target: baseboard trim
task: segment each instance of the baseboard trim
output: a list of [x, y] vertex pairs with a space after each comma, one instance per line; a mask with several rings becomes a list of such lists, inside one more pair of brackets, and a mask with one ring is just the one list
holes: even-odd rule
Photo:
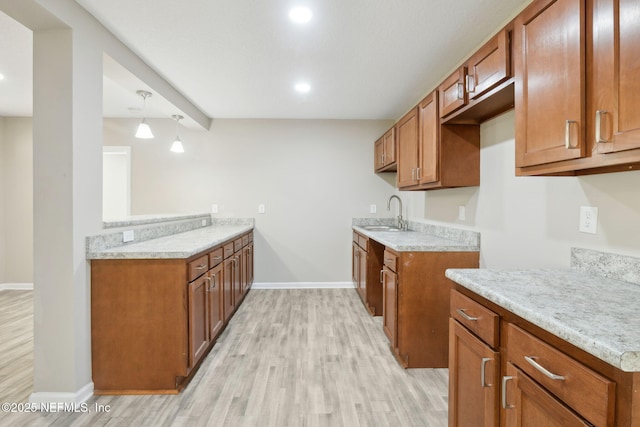
[[0, 284], [0, 291], [5, 290], [33, 290], [34, 288], [33, 283], [2, 283], [4, 284]]
[[74, 393], [72, 392], [35, 392], [30, 395], [29, 399], [29, 403], [33, 403], [39, 405], [64, 404], [74, 404], [79, 405], [86, 402], [93, 394], [94, 386], [93, 382], [90, 382]]
[[354, 284], [351, 282], [254, 282], [252, 285], [252, 289], [337, 289], [354, 288]]

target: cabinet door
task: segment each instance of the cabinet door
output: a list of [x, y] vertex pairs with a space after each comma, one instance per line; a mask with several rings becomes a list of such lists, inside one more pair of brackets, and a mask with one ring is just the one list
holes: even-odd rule
[[420, 184], [430, 183], [438, 181], [439, 155], [439, 127], [438, 104], [438, 92], [436, 91], [427, 96], [419, 105], [419, 145], [420, 165], [417, 172], [417, 176]]
[[253, 244], [249, 243], [244, 249], [244, 267], [243, 271], [245, 272], [245, 284], [244, 282], [245, 287], [243, 289], [243, 293], [246, 294], [250, 288], [253, 282]]
[[209, 341], [207, 312], [209, 276], [205, 275], [188, 284], [189, 314], [189, 366], [192, 367], [198, 362], [208, 347]]
[[384, 155], [384, 165], [387, 166], [392, 164], [396, 162], [396, 154], [395, 133], [395, 129], [391, 128], [385, 133], [383, 137]]
[[223, 290], [223, 264], [218, 264], [209, 271], [208, 306], [209, 332], [209, 339], [212, 341], [218, 336], [224, 324]]
[[468, 60], [467, 65], [466, 88], [470, 99], [476, 99], [511, 76], [509, 64], [510, 59], [509, 52], [509, 32], [505, 29], [503, 29], [480, 49]]
[[234, 254], [233, 261], [234, 259], [234, 280], [233, 284], [234, 296], [234, 303], [237, 308], [243, 296], [243, 292], [244, 276], [242, 269], [243, 261], [243, 254], [241, 250]]
[[352, 280], [355, 288], [358, 289], [359, 283], [360, 266], [359, 259], [359, 246], [354, 242], [352, 245]]
[[383, 168], [385, 164], [384, 153], [384, 140], [382, 136], [381, 138], [376, 141], [374, 145], [374, 170], [377, 171]]
[[465, 89], [465, 84], [466, 67], [462, 67], [450, 76], [439, 86], [440, 112], [440, 117], [444, 117], [464, 106], [467, 104], [467, 93]]
[[397, 182], [399, 188], [416, 185], [418, 182], [416, 178], [418, 163], [418, 111], [415, 107], [401, 119], [396, 125], [396, 135], [398, 146]]
[[223, 295], [224, 317], [226, 323], [229, 320], [232, 314], [235, 309], [234, 294], [234, 277], [235, 271], [234, 264], [235, 262], [233, 257], [225, 259], [223, 266], [224, 271], [223, 274]]
[[593, 87], [588, 118], [589, 127], [587, 134], [590, 140], [595, 142], [597, 153], [607, 153], [640, 148], [640, 79], [640, 26], [637, 21], [640, 11], [640, 3], [636, 0], [593, 0], [593, 31], [592, 35], [593, 57], [590, 80]]
[[358, 286], [357, 288], [365, 304], [367, 303], [367, 263], [367, 259], [368, 253], [363, 249], [359, 247], [358, 266], [359, 270], [358, 277]]
[[584, 76], [584, 0], [536, 0], [514, 20], [515, 105], [516, 117], [516, 167], [523, 167], [583, 157], [585, 153], [584, 132], [584, 95], [585, 91]]
[[577, 415], [535, 382], [511, 363], [507, 363], [506, 375], [503, 379], [504, 395], [503, 406], [506, 417], [505, 427], [583, 427], [592, 425]]
[[449, 323], [449, 427], [464, 427], [468, 426], [489, 427], [498, 427], [498, 406], [500, 367], [499, 353], [495, 352], [456, 321], [450, 318]]
[[398, 347], [397, 338], [397, 274], [385, 268], [382, 270], [383, 280], [383, 329], [390, 342], [391, 347], [395, 349]]

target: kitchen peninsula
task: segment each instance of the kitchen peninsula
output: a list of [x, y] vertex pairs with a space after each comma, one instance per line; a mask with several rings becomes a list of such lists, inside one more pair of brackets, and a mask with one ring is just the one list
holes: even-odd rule
[[[154, 394], [177, 393], [186, 385], [249, 290], [253, 281], [253, 219], [234, 219], [212, 220], [209, 214], [183, 217], [157, 217], [118, 222], [113, 229], [108, 223], [105, 234], [87, 238], [87, 259], [91, 260], [92, 365], [95, 394]], [[122, 242], [134, 238], [130, 244]]]

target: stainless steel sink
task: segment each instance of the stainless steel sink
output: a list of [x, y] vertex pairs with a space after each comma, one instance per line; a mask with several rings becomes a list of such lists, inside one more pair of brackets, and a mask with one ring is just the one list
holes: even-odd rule
[[393, 232], [402, 231], [401, 229], [395, 226], [383, 225], [366, 225], [361, 227], [363, 228], [370, 231], [386, 231]]

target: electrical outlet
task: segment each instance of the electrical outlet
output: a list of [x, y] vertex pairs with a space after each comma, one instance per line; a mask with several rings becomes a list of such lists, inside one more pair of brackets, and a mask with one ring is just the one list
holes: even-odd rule
[[375, 214], [377, 213], [377, 205], [375, 204], [371, 204], [370, 207], [370, 213]]
[[579, 231], [584, 233], [597, 234], [597, 228], [598, 208], [594, 207], [580, 206], [580, 214]]
[[134, 240], [134, 230], [127, 230], [123, 232], [123, 243], [129, 242]]
[[459, 206], [458, 219], [458, 220], [463, 221], [465, 220], [466, 216], [466, 210], [465, 206]]
[[266, 209], [265, 204], [259, 204], [258, 209], [258, 213], [263, 214], [265, 213]]
[[212, 213], [214, 214], [218, 213], [218, 204], [212, 204]]
[[207, 225], [207, 221], [206, 219], [202, 219], [201, 222], [201, 224], [203, 227]]

